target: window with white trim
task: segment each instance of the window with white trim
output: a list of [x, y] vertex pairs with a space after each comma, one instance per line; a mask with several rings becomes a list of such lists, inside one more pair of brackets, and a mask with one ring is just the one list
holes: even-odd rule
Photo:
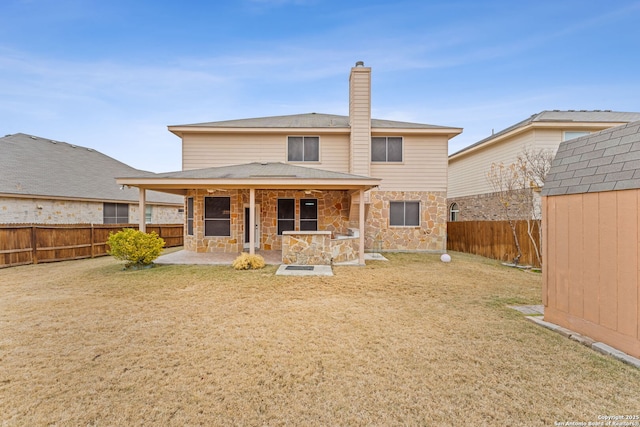
[[204, 216], [205, 236], [221, 236], [225, 237], [231, 235], [230, 230], [230, 197], [204, 197]]
[[403, 137], [371, 137], [371, 162], [403, 162]]
[[586, 136], [590, 134], [590, 132], [586, 131], [565, 131], [563, 137], [563, 141], [566, 141], [584, 136]]
[[390, 202], [390, 226], [420, 226], [420, 202], [416, 201], [402, 201], [400, 202]]
[[453, 222], [458, 221], [459, 209], [458, 205], [455, 202], [450, 205], [449, 214], [449, 221]]
[[146, 205], [145, 208], [145, 223], [148, 224], [152, 223], [152, 206], [150, 205]]
[[319, 162], [319, 136], [288, 136], [287, 157], [289, 162]]

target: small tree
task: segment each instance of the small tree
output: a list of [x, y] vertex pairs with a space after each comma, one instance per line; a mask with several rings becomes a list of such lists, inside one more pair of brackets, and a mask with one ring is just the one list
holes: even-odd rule
[[514, 264], [517, 264], [522, 255], [520, 244], [516, 230], [516, 219], [521, 216], [522, 204], [520, 190], [523, 184], [522, 179], [522, 174], [515, 162], [507, 166], [501, 163], [492, 163], [489, 171], [487, 174], [487, 179], [497, 195], [504, 216], [508, 222], [511, 230], [517, 252], [516, 256], [513, 260]]
[[116, 233], [110, 233], [107, 243], [110, 248], [107, 252], [116, 259], [126, 261], [125, 268], [137, 268], [150, 265], [160, 255], [165, 244], [164, 240], [158, 236], [155, 232], [149, 234], [133, 229], [125, 229]]
[[[496, 193], [505, 217], [509, 223], [515, 243], [517, 254], [513, 261], [517, 264], [522, 255], [520, 243], [516, 231], [516, 219], [526, 220], [528, 235], [532, 244], [538, 264], [542, 266], [542, 257], [537, 242], [542, 240], [541, 229], [541, 215], [540, 198], [536, 196], [544, 184], [545, 179], [551, 167], [554, 155], [550, 150], [543, 149], [535, 150], [525, 147], [518, 155], [515, 162], [507, 166], [502, 163], [492, 163], [490, 170], [487, 174], [487, 178]], [[537, 239], [533, 236], [537, 233]]]

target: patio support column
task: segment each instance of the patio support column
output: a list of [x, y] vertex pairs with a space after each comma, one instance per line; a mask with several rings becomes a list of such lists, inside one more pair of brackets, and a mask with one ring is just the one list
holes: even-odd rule
[[250, 209], [249, 222], [249, 253], [254, 256], [255, 253], [255, 237], [256, 239], [255, 232], [255, 188], [250, 188], [250, 204], [249, 211]]
[[360, 189], [359, 194], [359, 256], [359, 265], [365, 265], [365, 212], [364, 193], [364, 189]]
[[146, 233], [146, 206], [145, 208], [146, 200], [146, 192], [143, 187], [139, 187], [139, 230]]

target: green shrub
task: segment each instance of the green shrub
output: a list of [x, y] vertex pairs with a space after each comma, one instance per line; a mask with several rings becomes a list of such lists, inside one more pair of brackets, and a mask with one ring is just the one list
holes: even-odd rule
[[265, 262], [263, 257], [259, 255], [251, 255], [244, 252], [234, 260], [232, 265], [234, 269], [238, 270], [259, 269], [265, 267]]
[[160, 254], [166, 242], [154, 232], [149, 234], [133, 229], [125, 229], [116, 233], [110, 233], [107, 243], [110, 247], [107, 252], [116, 259], [126, 261], [125, 268], [140, 267], [150, 265]]

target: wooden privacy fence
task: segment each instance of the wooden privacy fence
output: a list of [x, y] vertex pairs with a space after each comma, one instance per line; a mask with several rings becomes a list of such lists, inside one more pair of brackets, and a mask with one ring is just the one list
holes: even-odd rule
[[[513, 235], [508, 221], [462, 221], [458, 222], [449, 222], [447, 228], [447, 249], [450, 250], [479, 255], [490, 258], [508, 262], [512, 262], [517, 253]], [[527, 232], [527, 221], [516, 221], [516, 233], [518, 237], [522, 254], [518, 264], [539, 267], [533, 244]], [[539, 248], [541, 248], [537, 223], [531, 222], [534, 227], [532, 233]]]
[[[138, 229], [138, 224], [75, 224], [71, 225], [61, 224], [52, 225], [32, 224], [24, 224], [18, 225], [0, 225], [0, 268], [29, 264], [88, 258], [107, 255], [106, 242], [111, 232], [117, 232], [125, 228], [131, 228]], [[155, 232], [164, 239], [167, 247], [183, 246], [183, 224], [146, 224], [147, 233]]]

